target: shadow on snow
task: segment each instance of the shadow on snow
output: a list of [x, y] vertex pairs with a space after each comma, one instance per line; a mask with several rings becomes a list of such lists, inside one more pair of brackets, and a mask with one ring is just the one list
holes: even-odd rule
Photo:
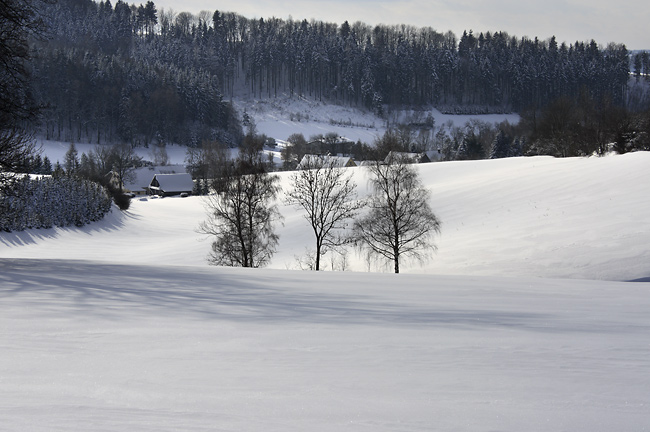
[[[390, 284], [408, 283], [408, 275], [401, 275], [400, 279], [373, 276], [363, 273], [347, 273], [344, 280], [341, 273], [262, 271], [237, 269], [135, 266], [72, 261], [14, 259], [0, 259], [0, 302], [14, 300], [22, 307], [29, 307], [47, 314], [70, 314], [110, 319], [123, 319], [152, 316], [182, 317], [250, 322], [295, 322], [340, 325], [441, 326], [469, 330], [493, 328], [543, 332], [616, 332], [625, 329], [610, 322], [568, 318], [566, 313], [542, 308], [534, 311], [521, 311], [516, 306], [501, 306], [498, 300], [485, 303], [461, 295], [449, 302], [451, 290], [447, 287], [425, 286], [412, 298], [400, 295], [400, 288]], [[342, 281], [351, 286], [370, 282], [372, 286], [346, 293]]]

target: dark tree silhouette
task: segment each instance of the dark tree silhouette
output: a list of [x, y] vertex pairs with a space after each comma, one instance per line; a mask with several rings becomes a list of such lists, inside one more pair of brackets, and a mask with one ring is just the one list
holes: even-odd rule
[[354, 217], [363, 204], [356, 199], [356, 186], [348, 170], [339, 166], [336, 158], [319, 156], [308, 156], [303, 161], [300, 171], [295, 172], [291, 177], [293, 188], [288, 194], [287, 199], [288, 203], [303, 209], [306, 213], [305, 218], [310, 224], [316, 239], [315, 270], [320, 270], [321, 257], [328, 252], [347, 243], [349, 239], [341, 233], [347, 226], [347, 221]]
[[368, 201], [369, 212], [354, 223], [353, 236], [358, 247], [366, 251], [369, 255], [394, 262], [394, 272], [399, 274], [402, 258], [411, 258], [424, 261], [435, 248], [432, 237], [436, 233], [440, 233], [440, 221], [429, 206], [429, 192], [422, 185], [418, 172], [409, 160], [396, 156], [387, 164], [376, 163], [369, 168], [373, 193]]
[[279, 177], [266, 173], [265, 164], [259, 156], [247, 155], [243, 154], [235, 161], [231, 172], [226, 174], [216, 182], [216, 192], [207, 197], [208, 219], [200, 225], [199, 232], [215, 236], [209, 261], [216, 265], [250, 267], [263, 267], [269, 262], [277, 247], [278, 237], [274, 230], [274, 223], [280, 220], [281, 216], [274, 202], [280, 190], [278, 183]]

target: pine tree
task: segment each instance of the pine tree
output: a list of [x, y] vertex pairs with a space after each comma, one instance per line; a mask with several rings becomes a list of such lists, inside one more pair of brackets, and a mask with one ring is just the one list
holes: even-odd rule
[[490, 159], [504, 158], [508, 157], [512, 155], [511, 146], [511, 140], [504, 132], [500, 130], [492, 143], [490, 154]]
[[74, 143], [71, 143], [64, 157], [64, 168], [65, 172], [69, 175], [74, 175], [78, 172], [79, 164], [78, 152]]
[[41, 174], [47, 175], [51, 175], [52, 173], [52, 165], [50, 160], [47, 155], [45, 156], [44, 156], [42, 165]]

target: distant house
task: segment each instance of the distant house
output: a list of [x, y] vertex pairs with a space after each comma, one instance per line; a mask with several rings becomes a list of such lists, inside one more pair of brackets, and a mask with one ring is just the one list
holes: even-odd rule
[[354, 167], [358, 165], [355, 162], [351, 157], [343, 156], [332, 156], [328, 155], [320, 156], [321, 155], [306, 154], [302, 159], [300, 163], [298, 164], [297, 169], [308, 169], [314, 166], [317, 162], [322, 161], [325, 166], [331, 164], [335, 167]]
[[[358, 162], [358, 166], [363, 167], [371, 167], [377, 165], [378, 161], [368, 160], [363, 160], [365, 161]], [[381, 164], [385, 163], [383, 161], [379, 161], [380, 165]]]
[[153, 195], [166, 196], [171, 196], [183, 194], [190, 194], [194, 188], [194, 183], [190, 174], [185, 173], [183, 174], [156, 174], [151, 181], [149, 187], [149, 193]]
[[136, 169], [130, 179], [125, 182], [125, 189], [137, 195], [141, 195], [148, 194], [151, 182], [154, 176], [158, 174], [184, 174], [187, 172], [185, 166], [181, 165], [168, 165], [164, 166], [147, 166]]
[[431, 162], [437, 161], [441, 161], [443, 159], [443, 155], [441, 150], [439, 147], [438, 149], [425, 152]]
[[400, 152], [396, 152], [390, 151], [385, 160], [387, 164], [391, 161], [395, 159], [405, 159], [412, 163], [427, 163], [432, 161], [426, 153], [414, 153]]

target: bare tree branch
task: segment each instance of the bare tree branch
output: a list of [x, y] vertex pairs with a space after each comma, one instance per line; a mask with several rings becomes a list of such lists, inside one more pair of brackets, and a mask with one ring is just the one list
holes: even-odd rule
[[424, 261], [435, 248], [432, 238], [434, 234], [440, 232], [440, 222], [429, 205], [429, 192], [423, 187], [416, 169], [405, 159], [397, 157], [388, 164], [377, 163], [370, 167], [371, 183], [373, 194], [368, 201], [369, 211], [366, 215], [356, 221], [354, 225], [354, 238], [357, 246], [370, 254], [393, 262], [395, 273], [399, 273], [401, 258], [409, 258]]
[[215, 236], [209, 260], [216, 265], [251, 267], [261, 267], [268, 264], [277, 247], [278, 239], [273, 226], [275, 222], [281, 220], [281, 216], [274, 202], [280, 190], [278, 177], [267, 173], [260, 158], [245, 154], [236, 161], [231, 172], [225, 172], [222, 178], [215, 182], [216, 192], [205, 199], [209, 215], [208, 219], [200, 225], [199, 232]]
[[329, 251], [341, 246], [350, 240], [341, 233], [347, 226], [347, 221], [355, 217], [359, 209], [363, 206], [363, 202], [356, 199], [356, 185], [347, 170], [338, 166], [335, 159], [319, 156], [309, 157], [302, 170], [294, 173], [291, 177], [293, 188], [287, 195], [287, 203], [303, 209], [306, 213], [305, 218], [311, 225], [316, 241], [315, 270], [320, 270], [320, 258]]

